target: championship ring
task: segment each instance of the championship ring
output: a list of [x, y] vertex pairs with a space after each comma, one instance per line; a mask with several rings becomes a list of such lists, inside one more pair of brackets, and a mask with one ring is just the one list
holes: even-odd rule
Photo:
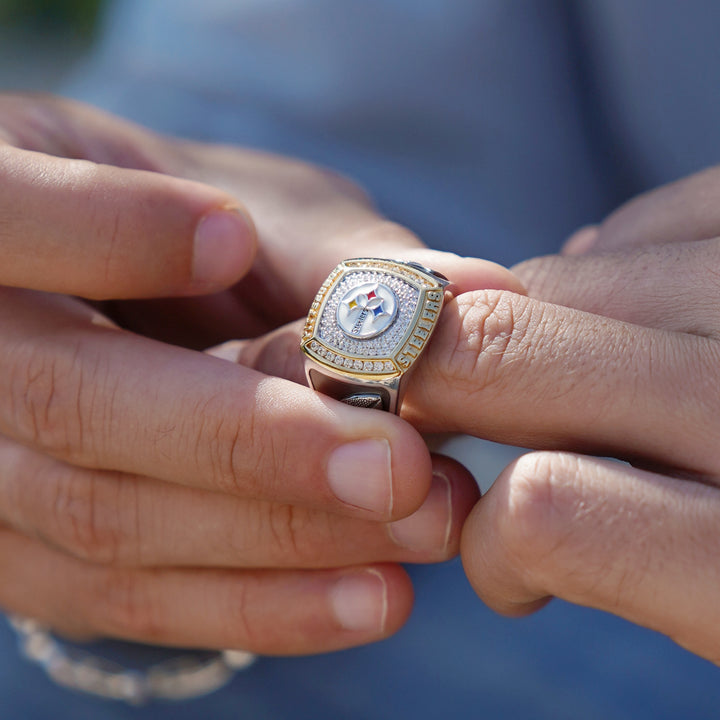
[[334, 269], [320, 288], [309, 311], [301, 342], [308, 382], [315, 389], [352, 405], [398, 413], [405, 381], [428, 343], [437, 324], [450, 283], [443, 275], [416, 263], [374, 258], [346, 259]]

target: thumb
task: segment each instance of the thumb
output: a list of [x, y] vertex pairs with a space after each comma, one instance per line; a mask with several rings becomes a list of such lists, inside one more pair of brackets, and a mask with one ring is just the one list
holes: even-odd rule
[[0, 148], [0, 284], [76, 295], [93, 299], [114, 299], [198, 294], [217, 291], [235, 282], [249, 269], [255, 253], [256, 235], [252, 220], [231, 196], [208, 186], [155, 173], [100, 165], [84, 160], [68, 160], [5, 145]]

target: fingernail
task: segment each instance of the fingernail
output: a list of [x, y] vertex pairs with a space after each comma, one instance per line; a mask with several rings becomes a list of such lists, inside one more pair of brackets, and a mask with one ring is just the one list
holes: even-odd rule
[[392, 508], [392, 484], [390, 444], [384, 439], [367, 439], [346, 444], [333, 451], [327, 463], [327, 476], [330, 487], [336, 496], [343, 502], [356, 507], [372, 511], [384, 516], [388, 515]]
[[387, 612], [387, 586], [383, 576], [376, 570], [367, 570], [363, 572], [347, 576], [339, 580], [331, 590], [330, 599], [333, 612], [337, 621], [341, 627], [349, 631], [383, 632], [385, 628]]
[[192, 271], [192, 283], [194, 288], [212, 287], [221, 287], [232, 282], [242, 275], [251, 262], [254, 251], [255, 230], [251, 220], [238, 209], [231, 208], [210, 211], [200, 219], [195, 231]]
[[410, 516], [388, 524], [388, 531], [392, 540], [399, 546], [415, 551], [445, 551], [448, 545], [452, 523], [452, 497], [451, 486], [447, 478], [439, 473], [434, 474], [430, 492], [421, 507]]

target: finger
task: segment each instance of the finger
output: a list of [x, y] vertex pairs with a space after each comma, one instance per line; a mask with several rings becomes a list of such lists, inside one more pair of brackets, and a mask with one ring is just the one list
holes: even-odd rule
[[720, 594], [720, 575], [716, 562], [720, 547], [717, 519], [720, 515], [720, 492], [715, 488], [656, 475], [606, 461], [558, 453], [535, 453], [522, 458], [506, 470], [473, 512], [465, 527], [462, 540], [462, 555], [466, 572], [477, 593], [492, 607], [506, 614], [521, 615], [536, 609], [552, 596], [614, 613], [666, 634], [690, 650], [716, 662], [720, 661], [720, 618], [715, 600]]
[[[235, 291], [246, 306], [251, 306], [261, 293], [264, 314], [283, 322], [296, 318], [310, 303], [317, 289], [335, 265], [349, 257], [365, 256], [396, 257], [400, 251], [424, 247], [419, 238], [407, 229], [382, 217], [361, 187], [337, 173], [292, 158], [232, 147], [183, 142], [178, 148], [180, 160], [186, 164], [177, 170], [181, 175], [210, 182], [242, 198], [255, 220], [262, 243], [251, 273]], [[277, 278], [284, 281], [278, 285]]]
[[[411, 377], [403, 409], [404, 416], [423, 431], [457, 431], [525, 447], [544, 448], [569, 448], [591, 453], [653, 458], [657, 461], [714, 475], [718, 467], [715, 446], [716, 409], [720, 403], [716, 378], [718, 362], [716, 343], [708, 338], [678, 334], [636, 326], [505, 292], [480, 291], [461, 295], [443, 309], [442, 320], [426, 352]], [[668, 444], [667, 437], [678, 439]]]
[[720, 209], [717, 202], [720, 191], [720, 167], [714, 167], [639, 196], [626, 204], [607, 218], [599, 227], [599, 234], [589, 250], [594, 253], [672, 242], [691, 242], [720, 236]]
[[[235, 337], [252, 337], [260, 329], [253, 317], [253, 311], [248, 311], [232, 290], [202, 296], [161, 298], [140, 300], [104, 301], [102, 309], [126, 330], [177, 346], [200, 350]], [[263, 319], [262, 328], [266, 325]]]
[[0, 284], [77, 295], [96, 299], [198, 294], [225, 288], [246, 273], [253, 261], [256, 240], [253, 223], [234, 198], [211, 187], [150, 172], [99, 165], [83, 160], [69, 160], [3, 145], [0, 156]]
[[210, 348], [205, 351], [209, 355], [256, 370], [273, 377], [284, 378], [301, 385], [307, 385], [303, 357], [298, 351], [305, 321], [298, 320], [252, 340], [232, 340]]
[[11, 531], [0, 529], [0, 605], [7, 612], [29, 616], [71, 635], [98, 635], [169, 646], [242, 649], [265, 654], [305, 654], [332, 650], [379, 640], [395, 632], [407, 618], [412, 604], [412, 587], [404, 571], [398, 566], [385, 565], [322, 571], [152, 570], [106, 568], [83, 563]]
[[688, 243], [668, 243], [594, 255], [550, 256], [531, 259], [512, 268], [523, 281], [531, 297], [644, 326], [715, 337], [720, 329], [716, 313], [708, 298], [717, 296], [718, 278], [716, 269], [720, 260], [720, 241], [712, 239]]
[[167, 345], [96, 324], [94, 312], [74, 300], [5, 288], [0, 291], [0, 433], [75, 465], [121, 471], [255, 499], [296, 504], [378, 520], [401, 518], [418, 508], [427, 494], [432, 476], [429, 455], [421, 436], [399, 418], [383, 413], [368, 413], [321, 396], [304, 387], [198, 353]]
[[342, 260], [360, 254], [367, 256], [393, 257], [410, 248], [422, 248], [420, 239], [407, 229], [384, 219], [359, 187], [335, 173], [290, 158], [229, 147], [183, 143], [179, 148], [186, 167], [179, 169], [180, 174], [206, 180], [243, 198], [255, 221], [261, 241], [258, 255], [250, 273], [232, 290], [239, 303], [237, 315], [248, 335], [258, 335], [302, 315], [332, 268]]
[[479, 495], [472, 477], [460, 464], [439, 455], [434, 458], [432, 487], [421, 507], [407, 518], [390, 523], [374, 523], [294, 506], [247, 500], [120, 473], [92, 471], [70, 466], [0, 438], [0, 520], [13, 528], [80, 559], [97, 564], [144, 567], [188, 566], [193, 567], [309, 568], [334, 567], [381, 561], [426, 562], [445, 560], [457, 553], [462, 524]]

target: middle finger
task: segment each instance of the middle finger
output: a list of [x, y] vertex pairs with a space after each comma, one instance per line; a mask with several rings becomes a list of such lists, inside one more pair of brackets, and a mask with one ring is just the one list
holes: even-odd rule
[[713, 238], [690, 243], [684, 242], [666, 243], [595, 255], [565, 256], [558, 255], [535, 258], [524, 262], [514, 268], [527, 287], [530, 297], [645, 326], [680, 332], [717, 337], [720, 332], [715, 300], [720, 289], [716, 268], [720, 266], [720, 239]]
[[471, 476], [462, 466], [446, 457], [435, 456], [432, 488], [422, 506], [410, 517], [391, 523], [378, 523], [290, 505], [248, 500], [117, 472], [94, 471], [73, 467], [0, 437], [0, 519], [16, 529], [80, 559], [100, 564], [141, 567], [164, 566], [274, 568], [314, 568], [343, 566], [383, 561], [402, 562], [434, 562], [457, 554], [461, 525], [480, 494]]

